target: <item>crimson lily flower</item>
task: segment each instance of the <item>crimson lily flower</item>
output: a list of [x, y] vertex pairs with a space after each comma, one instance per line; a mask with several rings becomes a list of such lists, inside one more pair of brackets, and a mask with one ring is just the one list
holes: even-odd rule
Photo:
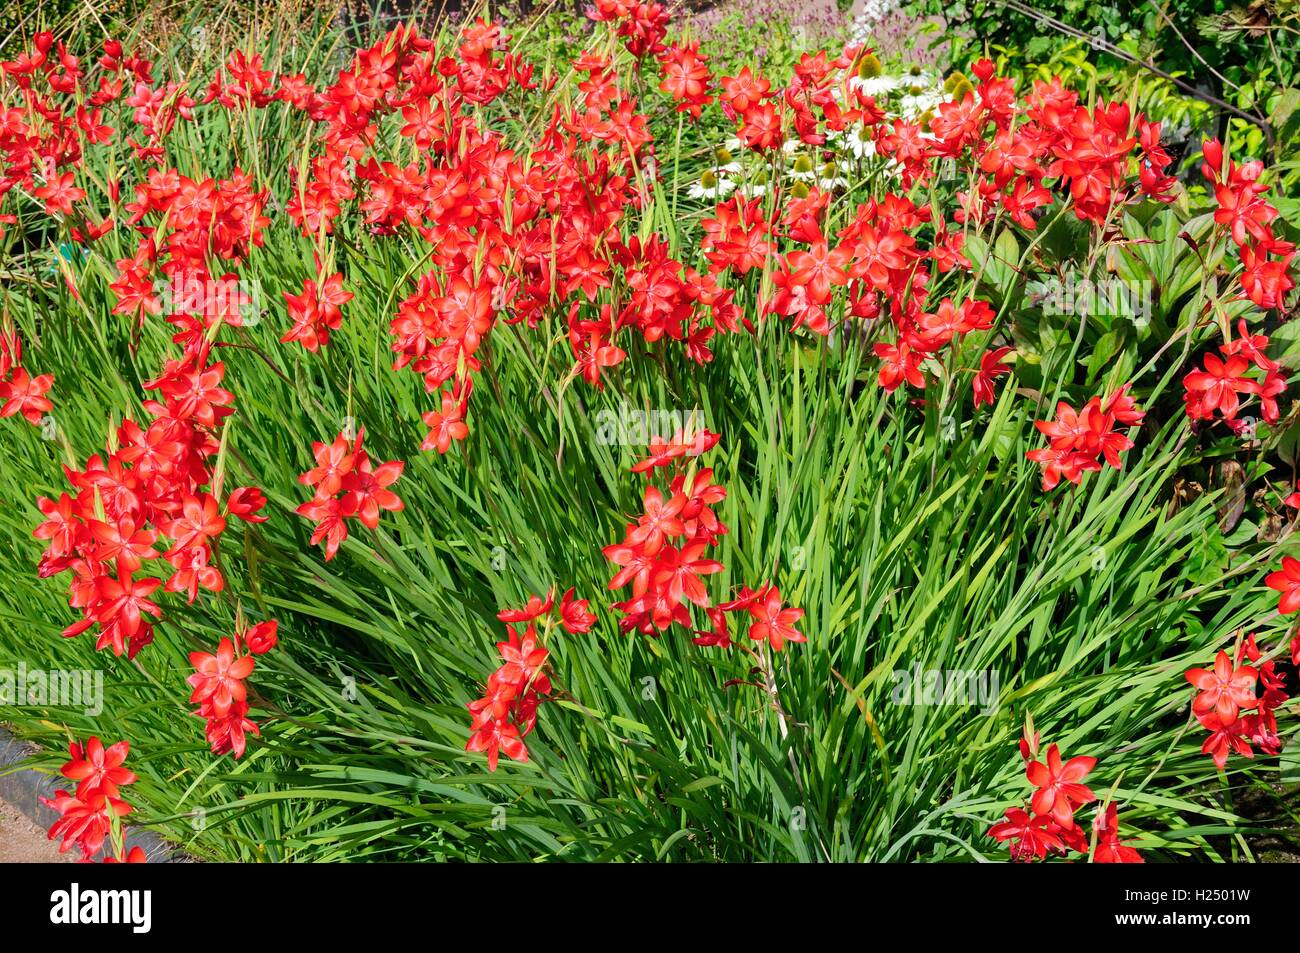
[[1007, 345], [986, 352], [981, 356], [980, 367], [973, 382], [973, 398], [975, 407], [995, 403], [995, 384], [996, 378], [1010, 373], [1011, 368], [1003, 362], [1006, 356], [1015, 350]]
[[1062, 827], [1074, 827], [1073, 813], [1076, 808], [1097, 799], [1092, 791], [1081, 782], [1092, 770], [1096, 763], [1096, 757], [1078, 756], [1062, 763], [1058, 745], [1052, 744], [1048, 749], [1046, 762], [1032, 761], [1026, 766], [1026, 777], [1037, 789], [1031, 801], [1031, 808], [1037, 815], [1049, 815]]
[[589, 610], [589, 600], [574, 598], [575, 589], [570, 588], [563, 594], [560, 606], [561, 621], [565, 629], [571, 634], [579, 634], [589, 632], [596, 622], [596, 615]]
[[182, 506], [182, 515], [161, 525], [163, 532], [174, 541], [171, 553], [205, 545], [223, 533], [227, 525], [216, 500], [210, 494], [204, 493], [197, 496], [185, 496]]
[[1056, 825], [1051, 817], [1042, 815], [1032, 816], [1022, 808], [1010, 808], [1005, 811], [1005, 820], [993, 825], [987, 834], [1000, 841], [1011, 841], [1011, 855], [1014, 860], [1023, 861], [1042, 859], [1051, 851], [1064, 853], [1065, 847]]
[[101, 605], [95, 618], [102, 624], [116, 622], [122, 633], [129, 638], [135, 635], [142, 626], [142, 614], [147, 613], [156, 617], [161, 616], [161, 609], [146, 597], [161, 585], [161, 580], [154, 578], [146, 578], [136, 581], [131, 580], [131, 572], [124, 567], [119, 570], [119, 577], [115, 579], [109, 576], [103, 577], [96, 583]]
[[509, 609], [501, 610], [497, 615], [498, 620], [508, 623], [530, 622], [550, 611], [553, 605], [553, 590], [547, 593], [545, 600], [536, 595], [531, 595], [525, 607], [518, 609]]
[[769, 584], [762, 587], [746, 609], [756, 621], [748, 628], [749, 638], [756, 641], [768, 641], [774, 651], [781, 651], [786, 641], [799, 643], [806, 642], [806, 637], [793, 626], [804, 614], [803, 608], [783, 608], [780, 593], [776, 586]]
[[512, 630], [508, 641], [496, 643], [503, 664], [499, 670], [501, 679], [522, 686], [529, 686], [539, 693], [548, 694], [550, 690], [550, 683], [543, 671], [550, 652], [543, 646], [537, 644], [535, 629], [531, 625], [521, 638]]
[[221, 638], [216, 654], [196, 652], [190, 654], [190, 662], [197, 671], [186, 679], [194, 688], [190, 698], [191, 703], [210, 703], [217, 717], [225, 716], [235, 702], [245, 702], [247, 693], [243, 681], [254, 670], [255, 660], [249, 655], [236, 659], [232, 641], [228, 638]]
[[1097, 845], [1093, 855], [1094, 863], [1145, 863], [1138, 850], [1121, 843], [1118, 832], [1117, 805], [1110, 803], [1105, 812], [1099, 812], [1094, 821], [1094, 830], [1097, 836]]
[[69, 745], [70, 761], [64, 764], [61, 769], [63, 776], [78, 783], [76, 796], [84, 801], [91, 792], [98, 792], [110, 797], [118, 797], [119, 787], [134, 783], [137, 779], [135, 773], [122, 766], [131, 749], [128, 741], [119, 741], [106, 749], [98, 737], [92, 736], [84, 746], [74, 740]]
[[1300, 610], [1300, 560], [1284, 555], [1280, 569], [1269, 574], [1265, 579], [1265, 584], [1281, 594], [1277, 610], [1283, 614], [1290, 614]]
[[1184, 677], [1200, 691], [1193, 703], [1193, 711], [1199, 716], [1215, 715], [1221, 725], [1231, 725], [1237, 721], [1240, 710], [1254, 708], [1257, 703], [1254, 690], [1259, 672], [1251, 666], [1234, 667], [1227, 653], [1221, 650], [1217, 655], [1213, 669], [1194, 668], [1187, 671]]
[[41, 801], [59, 813], [60, 817], [49, 829], [49, 838], [61, 840], [59, 852], [66, 852], [75, 845], [87, 861], [101, 850], [112, 829], [113, 819], [124, 817], [132, 811], [131, 806], [122, 800], [99, 791], [92, 791], [83, 799], [59, 790], [52, 799], [42, 797]]
[[362, 457], [356, 469], [344, 478], [343, 508], [354, 513], [364, 526], [372, 530], [377, 529], [380, 511], [398, 511], [404, 509], [403, 501], [389, 488], [401, 475], [405, 466], [402, 461], [390, 461], [375, 467], [362, 451], [358, 456]]
[[1234, 418], [1239, 407], [1238, 394], [1256, 392], [1258, 388], [1256, 382], [1245, 376], [1250, 367], [1250, 361], [1242, 354], [1232, 354], [1226, 361], [1211, 352], [1203, 356], [1204, 369], [1188, 373], [1183, 380], [1189, 406], [1193, 401], [1203, 416], [1208, 418], [1217, 408], [1228, 421]]
[[517, 727], [505, 722], [496, 721], [486, 723], [472, 734], [466, 745], [466, 751], [486, 753], [490, 772], [496, 770], [500, 753], [505, 753], [508, 757], [521, 762], [528, 762], [528, 752]]
[[666, 503], [661, 492], [655, 486], [647, 486], [643, 495], [644, 515], [638, 518], [638, 526], [627, 534], [626, 545], [639, 548], [648, 556], [655, 556], [664, 545], [666, 537], [682, 535], [686, 530], [679, 516], [687, 501], [683, 494], [674, 494]]
[[53, 384], [54, 376], [48, 374], [31, 377], [24, 368], [18, 367], [13, 370], [9, 381], [0, 383], [0, 397], [4, 402], [0, 409], [0, 419], [20, 414], [34, 425], [40, 425], [42, 416], [54, 408], [52, 402], [44, 396]]

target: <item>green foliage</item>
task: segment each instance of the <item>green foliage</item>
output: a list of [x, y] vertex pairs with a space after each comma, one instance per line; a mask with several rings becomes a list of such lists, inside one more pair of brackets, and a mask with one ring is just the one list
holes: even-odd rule
[[[921, 15], [938, 14], [976, 50], [991, 39], [1032, 61], [1046, 59], [1071, 38], [1048, 20], [1107, 42], [1131, 56], [1147, 59], [1168, 71], [1208, 79], [1215, 70], [1236, 81], [1255, 71], [1270, 48], [1281, 54], [1279, 67], [1289, 75], [1296, 62], [1287, 52], [1296, 50], [1300, 15], [1292, 0], [1165, 0], [1135, 3], [1082, 0], [1042, 0], [1021, 4], [995, 0], [912, 0], [908, 7]], [[1122, 65], [1122, 60], [1103, 51], [1097, 57], [1111, 65]]]

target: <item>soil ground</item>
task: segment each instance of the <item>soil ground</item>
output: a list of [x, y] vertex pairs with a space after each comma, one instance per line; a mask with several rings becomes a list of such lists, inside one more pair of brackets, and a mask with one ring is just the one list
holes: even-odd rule
[[39, 863], [72, 862], [76, 853], [60, 854], [56, 843], [48, 839], [45, 832], [33, 824], [29, 819], [3, 800], [0, 800], [0, 863]]

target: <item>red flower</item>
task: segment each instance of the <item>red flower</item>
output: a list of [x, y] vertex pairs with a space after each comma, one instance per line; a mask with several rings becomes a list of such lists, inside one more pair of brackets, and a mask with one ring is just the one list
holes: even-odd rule
[[112, 829], [114, 820], [124, 817], [132, 811], [131, 806], [122, 800], [99, 791], [93, 791], [84, 798], [75, 797], [64, 791], [57, 791], [53, 799], [41, 797], [42, 802], [59, 813], [60, 817], [49, 829], [49, 838], [61, 840], [59, 851], [65, 852], [75, 845], [85, 860], [89, 860], [101, 850]]
[[464, 440], [468, 435], [468, 428], [464, 421], [468, 392], [458, 397], [451, 391], [444, 391], [441, 396], [441, 411], [429, 411], [424, 414], [422, 419], [430, 431], [420, 446], [422, 450], [437, 449], [440, 454], [445, 454], [450, 448], [452, 442]]
[[165, 409], [168, 415], [179, 420], [191, 420], [205, 427], [214, 427], [219, 419], [232, 412], [233, 395], [220, 386], [225, 370], [223, 363], [218, 362], [203, 370], [178, 370], [145, 384], [146, 388], [157, 387], [167, 399]]
[[1251, 709], [1257, 704], [1254, 692], [1258, 672], [1250, 666], [1244, 666], [1234, 669], [1227, 652], [1221, 651], [1216, 656], [1214, 668], [1210, 670], [1194, 668], [1187, 671], [1185, 677], [1200, 692], [1193, 703], [1193, 711], [1199, 716], [1215, 715], [1221, 725], [1231, 725], [1237, 720], [1240, 708]]
[[348, 531], [345, 520], [347, 514], [338, 498], [330, 497], [325, 499], [315, 498], [298, 506], [295, 512], [317, 523], [309, 542], [314, 546], [325, 540], [325, 560], [329, 561], [335, 556], [339, 547], [348, 536]]
[[344, 480], [343, 510], [356, 515], [363, 525], [372, 530], [377, 529], [380, 511], [401, 511], [404, 507], [402, 500], [388, 488], [400, 477], [404, 468], [403, 461], [390, 461], [375, 467], [363, 452], [359, 452], [357, 466]]
[[264, 654], [274, 649], [278, 643], [278, 620], [267, 620], [249, 627], [243, 634], [243, 640], [250, 653], [257, 655]]
[[653, 556], [663, 547], [666, 537], [684, 535], [685, 527], [679, 516], [686, 502], [686, 498], [680, 494], [674, 494], [665, 504], [662, 493], [654, 486], [648, 486], [643, 493], [644, 514], [638, 518], [638, 526], [628, 533], [626, 540], [628, 546], [640, 548], [645, 555]]
[[521, 687], [530, 687], [544, 694], [549, 692], [549, 683], [542, 671], [549, 656], [549, 651], [537, 643], [537, 633], [531, 625], [521, 638], [512, 628], [507, 641], [497, 643], [497, 648], [503, 662], [498, 675], [503, 680]]
[[85, 198], [86, 192], [74, 185], [74, 173], [68, 172], [50, 178], [47, 185], [32, 190], [33, 196], [44, 201], [46, 213], [52, 215], [56, 214], [71, 215], [73, 211], [73, 203]]
[[1093, 856], [1094, 861], [1098, 863], [1145, 863], [1138, 850], [1123, 844], [1119, 839], [1117, 815], [1117, 806], [1111, 802], [1104, 812], [1099, 812], [1094, 820], [1094, 830], [1098, 839]]
[[172, 564], [176, 571], [163, 588], [169, 592], [186, 592], [190, 603], [194, 603], [200, 588], [215, 592], [223, 591], [225, 584], [224, 578], [216, 567], [209, 565], [210, 553], [206, 546], [198, 546], [187, 549], [175, 550], [167, 554], [168, 562]]
[[696, 645], [705, 646], [717, 646], [723, 648], [728, 648], [732, 645], [725, 609], [721, 607], [711, 607], [705, 610], [711, 625], [708, 630], [692, 630], [696, 637], [692, 640]]
[[354, 460], [351, 440], [340, 433], [332, 443], [315, 442], [312, 447], [317, 465], [300, 475], [299, 480], [302, 484], [316, 488], [318, 498], [331, 497], [341, 489], [344, 476], [352, 471]]
[[316, 488], [314, 498], [298, 507], [295, 512], [317, 523], [311, 539], [312, 546], [325, 540], [327, 561], [333, 558], [342, 542], [348, 537], [347, 518], [356, 517], [367, 528], [376, 531], [381, 511], [400, 511], [404, 505], [401, 499], [388, 488], [400, 477], [405, 465], [399, 461], [390, 461], [375, 467], [363, 447], [364, 431], [360, 431], [352, 442], [341, 432], [331, 444], [316, 442], [313, 447], [317, 465], [300, 475], [299, 482]]
[[32, 425], [39, 425], [44, 414], [53, 409], [53, 403], [44, 396], [53, 384], [54, 376], [47, 374], [32, 378], [23, 367], [15, 367], [9, 381], [0, 381], [0, 397], [4, 402], [0, 409], [0, 418], [9, 417], [21, 413]]
[[574, 589], [570, 588], [563, 594], [560, 606], [560, 614], [563, 627], [571, 634], [580, 634], [589, 632], [596, 621], [596, 616], [589, 609], [589, 600], [580, 600], [574, 599]]
[[1223, 770], [1230, 755], [1233, 751], [1248, 759], [1253, 759], [1254, 753], [1248, 740], [1244, 735], [1244, 725], [1239, 721], [1225, 726], [1214, 717], [1211, 724], [1202, 724], [1210, 731], [1201, 748], [1201, 752], [1211, 756], [1219, 770]]
[[235, 702], [245, 702], [248, 693], [243, 682], [253, 671], [255, 663], [251, 656], [235, 657], [234, 645], [230, 639], [222, 638], [215, 655], [201, 652], [190, 653], [190, 662], [197, 671], [186, 679], [194, 688], [190, 698], [191, 702], [210, 706], [217, 717], [224, 717]]
[[219, 715], [213, 712], [210, 705], [205, 705], [195, 712], [196, 716], [206, 718], [205, 736], [213, 753], [217, 755], [232, 753], [238, 759], [246, 750], [247, 734], [260, 735], [258, 725], [247, 718], [248, 706], [246, 702], [234, 701], [224, 715]]
[[288, 312], [295, 325], [281, 338], [282, 342], [299, 341], [309, 352], [315, 352], [321, 347], [329, 343], [330, 332], [339, 328], [342, 318], [341, 307], [353, 298], [352, 294], [342, 288], [342, 274], [333, 274], [321, 281], [308, 278], [304, 280], [304, 289], [301, 295], [284, 294]]
[[707, 92], [711, 77], [706, 64], [707, 58], [699, 53], [699, 42], [695, 41], [684, 46], [672, 45], [660, 59], [663, 78], [659, 88], [678, 101], [677, 112], [687, 112], [698, 120], [704, 106], [714, 100]]
[[921, 362], [927, 357], [926, 353], [915, 349], [904, 340], [895, 346], [880, 341], [873, 344], [873, 352], [883, 361], [878, 374], [878, 382], [886, 392], [893, 392], [903, 381], [917, 388], [925, 387], [925, 378], [920, 369]]
[[190, 700], [200, 706], [193, 714], [205, 720], [205, 736], [214, 754], [232, 753], [239, 759], [246, 749], [247, 733], [260, 734], [258, 726], [247, 718], [249, 707], [244, 681], [253, 671], [256, 663], [251, 655], [236, 656], [240, 642], [247, 644], [250, 652], [267, 651], [275, 645], [277, 624], [273, 619], [237, 634], [235, 640], [221, 638], [215, 655], [196, 651], [190, 655], [190, 661], [197, 671], [186, 680], [194, 687]]
[[804, 609], [783, 607], [779, 590], [773, 584], [763, 584], [745, 609], [756, 621], [750, 625], [748, 632], [749, 638], [756, 641], [767, 641], [774, 651], [781, 651], [785, 642], [805, 643], [806, 637], [795, 629], [794, 624], [804, 616]]
[[1084, 472], [1101, 470], [1100, 458], [1116, 469], [1122, 469], [1121, 453], [1132, 447], [1134, 443], [1115, 427], [1138, 423], [1144, 416], [1122, 389], [1104, 405], [1100, 397], [1093, 397], [1078, 414], [1065, 402], [1058, 403], [1055, 421], [1035, 421], [1036, 428], [1049, 437], [1049, 446], [1027, 452], [1027, 457], [1043, 466], [1043, 489], [1053, 489], [1062, 477], [1078, 485]]
[[147, 857], [143, 849], [138, 844], [130, 848], [125, 859], [121, 860], [112, 856], [104, 858], [103, 862], [107, 864], [125, 863], [134, 864], [138, 864], [147, 863]]
[[982, 404], [993, 404], [995, 400], [995, 382], [997, 377], [1010, 373], [1011, 368], [1003, 362], [1008, 354], [1013, 353], [1014, 348], [1003, 346], [986, 352], [981, 356], [980, 367], [973, 382], [974, 406], [978, 407]]
[[70, 760], [61, 767], [61, 774], [78, 783], [75, 796], [61, 790], [51, 799], [42, 797], [41, 801], [61, 815], [49, 829], [50, 839], [61, 839], [60, 851], [65, 852], [73, 846], [78, 848], [84, 860], [89, 860], [99, 853], [112, 830], [116, 820], [131, 812], [132, 808], [120, 798], [120, 788], [136, 782], [136, 774], [123, 766], [129, 751], [129, 742], [122, 741], [105, 748], [97, 737], [91, 737], [84, 746], [74, 740], [69, 743]]
[[1050, 852], [1065, 853], [1065, 848], [1056, 825], [1050, 816], [1032, 816], [1022, 808], [1008, 808], [1005, 813], [1005, 820], [993, 825], [987, 834], [1000, 841], [1011, 841], [1011, 855], [1013, 860], [1022, 861], [1041, 860]]
[[518, 609], [506, 609], [498, 612], [497, 617], [500, 621], [511, 623], [530, 622], [550, 612], [553, 605], [553, 590], [543, 599], [536, 595], [531, 595], [525, 607]]
[[1280, 570], [1270, 573], [1265, 579], [1265, 584], [1281, 594], [1278, 605], [1278, 611], [1283, 614], [1290, 614], [1300, 610], [1300, 560], [1287, 556], [1283, 556]]
[[1224, 361], [1211, 352], [1203, 356], [1204, 370], [1189, 372], [1183, 380], [1188, 415], [1194, 419], [1209, 419], [1217, 409], [1228, 421], [1234, 418], [1239, 406], [1239, 394], [1251, 394], [1259, 391], [1256, 382], [1244, 376], [1250, 366], [1250, 361], [1242, 354], [1233, 354]]
[[142, 615], [147, 613], [157, 617], [161, 615], [161, 609], [147, 598], [161, 583], [159, 579], [147, 578], [136, 581], [131, 579], [130, 571], [123, 567], [117, 579], [105, 575], [97, 581], [97, 592], [99, 598], [97, 620], [103, 624], [114, 623], [128, 639], [140, 631], [143, 624]]
[[[488, 677], [485, 694], [467, 705], [472, 717], [471, 730], [466, 751], [487, 753], [489, 771], [495, 771], [500, 752], [518, 761], [528, 761], [528, 752], [523, 739], [535, 726], [539, 705], [553, 690], [547, 671], [549, 651], [539, 640], [536, 621], [546, 617], [543, 633], [552, 631], [555, 621], [549, 618], [554, 608], [553, 591], [544, 599], [533, 594], [523, 609], [503, 609], [497, 617], [507, 623], [507, 640], [495, 644], [502, 664]], [[596, 617], [588, 611], [586, 600], [573, 600], [574, 589], [570, 588], [562, 596], [558, 622], [570, 633], [588, 632]], [[527, 630], [521, 636], [513, 625], [528, 622]]]
[[1261, 245], [1246, 245], [1240, 249], [1243, 269], [1240, 279], [1246, 297], [1262, 309], [1283, 308], [1285, 295], [1295, 287], [1295, 282], [1289, 273], [1295, 252], [1288, 251], [1276, 260], [1269, 258], [1269, 252]]
[[84, 800], [90, 793], [99, 792], [114, 798], [118, 796], [119, 787], [136, 782], [136, 774], [122, 766], [131, 749], [128, 741], [119, 741], [106, 749], [97, 737], [91, 736], [84, 746], [75, 741], [69, 743], [70, 760], [60, 769], [63, 776], [78, 783], [76, 796]]
[[208, 493], [198, 496], [188, 496], [182, 501], [181, 516], [160, 525], [163, 532], [175, 541], [170, 552], [207, 545], [209, 541], [221, 535], [226, 527], [226, 519], [220, 515], [218, 502]]
[[1080, 782], [1095, 768], [1096, 758], [1079, 755], [1062, 764], [1058, 745], [1052, 744], [1048, 749], [1046, 763], [1032, 760], [1026, 767], [1026, 777], [1037, 789], [1031, 801], [1031, 807], [1036, 815], [1050, 815], [1063, 829], [1074, 826], [1073, 814], [1076, 808], [1096, 800], [1092, 791]]
[[231, 514], [251, 523], [258, 523], [267, 521], [268, 517], [264, 515], [257, 515], [266, 507], [267, 500], [262, 491], [256, 487], [241, 487], [232, 491], [227, 499], [227, 511]]
[[649, 445], [650, 456], [631, 467], [631, 472], [638, 473], [658, 467], [663, 467], [682, 457], [698, 457], [714, 447], [720, 438], [718, 434], [712, 433], [706, 429], [693, 430], [686, 428], [677, 432], [667, 440], [658, 436], [652, 438]]
[[114, 564], [131, 573], [140, 568], [143, 560], [155, 558], [159, 555], [151, 546], [158, 537], [154, 530], [137, 529], [135, 520], [127, 515], [111, 523], [93, 519], [87, 524], [94, 541], [94, 558], [106, 564]]
[[743, 114], [763, 101], [770, 93], [770, 83], [767, 79], [755, 76], [746, 65], [735, 77], [723, 77], [721, 81], [722, 91], [721, 100], [738, 113]]
[[[1058, 746], [1053, 744], [1049, 747], [1045, 764], [1036, 760], [1039, 748], [1039, 734], [1033, 730], [1031, 719], [1027, 717], [1025, 728], [1018, 745], [1028, 780], [1036, 787], [1028, 812], [1018, 808], [1007, 809], [1005, 821], [994, 825], [988, 834], [999, 840], [1010, 841], [1010, 853], [1013, 860], [1025, 861], [1042, 860], [1050, 853], [1088, 855], [1090, 847], [1087, 835], [1075, 821], [1074, 812], [1078, 807], [1096, 800], [1091, 790], [1081, 783], [1094, 767], [1097, 759], [1089, 757], [1076, 757], [1062, 764]], [[1099, 811], [1093, 821], [1098, 848], [1094, 858], [1100, 862], [1142, 862], [1138, 854], [1118, 841], [1115, 806], [1111, 804], [1105, 812]]]
[[521, 762], [528, 761], [528, 751], [521, 737], [519, 729], [514, 725], [503, 721], [488, 721], [475, 730], [466, 745], [466, 751], [486, 753], [490, 772], [496, 770], [500, 753], [505, 753], [508, 757]]

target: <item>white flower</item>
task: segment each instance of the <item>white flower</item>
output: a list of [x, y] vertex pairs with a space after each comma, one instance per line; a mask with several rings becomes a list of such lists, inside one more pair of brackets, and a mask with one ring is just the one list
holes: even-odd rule
[[878, 97], [897, 88], [902, 84], [903, 80], [897, 77], [886, 75], [871, 77], [860, 77], [854, 76], [849, 79], [849, 86], [861, 90], [864, 95]]
[[787, 176], [798, 181], [813, 182], [817, 177], [817, 168], [814, 159], [806, 154], [796, 155], [786, 171]]
[[945, 100], [942, 93], [933, 89], [922, 89], [917, 92], [904, 95], [899, 104], [900, 112], [904, 119], [912, 120], [935, 108]]
[[901, 85], [925, 88], [939, 85], [935, 79], [918, 64], [912, 64], [900, 78]]
[[713, 201], [722, 201], [736, 189], [736, 183], [728, 178], [715, 176], [710, 173], [706, 172], [704, 176], [690, 185], [687, 191], [688, 196], [693, 199], [707, 199]]
[[847, 129], [843, 137], [844, 144], [849, 153], [858, 159], [869, 158], [876, 154], [876, 145], [873, 139], [868, 134], [865, 126], [861, 124], [855, 124]]
[[817, 171], [816, 180], [817, 187], [824, 191], [830, 191], [848, 188], [853, 167], [851, 163], [832, 159], [821, 164]]
[[858, 23], [874, 24], [878, 23], [899, 7], [899, 0], [865, 0], [858, 18]]
[[890, 15], [898, 10], [900, 6], [899, 0], [866, 0], [859, 15], [855, 19], [851, 25], [850, 32], [850, 42], [857, 45], [863, 45], [869, 42], [876, 27]]

